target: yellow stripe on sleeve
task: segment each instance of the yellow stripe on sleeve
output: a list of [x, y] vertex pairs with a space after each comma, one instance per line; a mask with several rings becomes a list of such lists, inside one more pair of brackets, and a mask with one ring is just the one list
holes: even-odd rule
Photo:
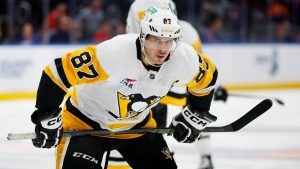
[[162, 104], [170, 104], [175, 106], [179, 106], [182, 107], [186, 105], [187, 99], [186, 97], [182, 98], [177, 98], [170, 96], [166, 95], [168, 96], [163, 97], [160, 102]]

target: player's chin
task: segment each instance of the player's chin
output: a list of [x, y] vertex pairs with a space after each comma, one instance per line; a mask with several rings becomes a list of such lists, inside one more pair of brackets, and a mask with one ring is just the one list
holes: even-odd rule
[[157, 65], [161, 65], [164, 61], [166, 59], [159, 59], [161, 60], [157, 60], [156, 63]]

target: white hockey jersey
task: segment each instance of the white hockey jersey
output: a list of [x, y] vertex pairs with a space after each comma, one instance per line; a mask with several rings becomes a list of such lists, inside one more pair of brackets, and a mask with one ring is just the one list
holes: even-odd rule
[[184, 44], [179, 44], [168, 60], [164, 62], [158, 72], [146, 69], [141, 60], [138, 60], [140, 49], [137, 43], [139, 34], [128, 34], [117, 36], [96, 46], [91, 46], [68, 53], [58, 61], [56, 60], [43, 70], [51, 79], [54, 83], [67, 92], [69, 87], [73, 87], [70, 102], [80, 113], [75, 114], [69, 110], [65, 111], [63, 115], [64, 123], [70, 125], [67, 127], [78, 129], [92, 129], [84, 119], [97, 124], [103, 129], [107, 129], [113, 131], [119, 131], [129, 129], [146, 120], [144, 127], [154, 128], [156, 125], [148, 111], [153, 107], [166, 95], [172, 86], [178, 86], [187, 85], [190, 91], [193, 95], [200, 96], [212, 90], [211, 82], [213, 78], [214, 66], [197, 55], [195, 51], [191, 46]]

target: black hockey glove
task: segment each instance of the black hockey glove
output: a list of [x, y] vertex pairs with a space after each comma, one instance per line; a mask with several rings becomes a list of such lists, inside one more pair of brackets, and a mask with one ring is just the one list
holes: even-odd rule
[[55, 147], [59, 144], [63, 134], [62, 122], [61, 115], [61, 107], [56, 109], [48, 112], [44, 112], [40, 110], [35, 110], [31, 116], [31, 118], [32, 122], [36, 125], [35, 128], [36, 138], [32, 140], [34, 146], [40, 148], [50, 148]]
[[215, 88], [214, 96], [214, 100], [221, 100], [225, 102], [226, 102], [227, 98], [228, 98], [228, 94], [226, 90], [226, 89], [221, 86], [219, 86], [216, 90]]
[[208, 124], [217, 120], [217, 117], [213, 115], [208, 112], [204, 111], [203, 112], [191, 111], [189, 107], [187, 105], [182, 111], [182, 112], [175, 116], [172, 120], [172, 122], [170, 126], [171, 128], [175, 128], [175, 133], [174, 131], [173, 136], [178, 142], [189, 143], [195, 142], [195, 141], [200, 139], [201, 133], [204, 128], [207, 127]]

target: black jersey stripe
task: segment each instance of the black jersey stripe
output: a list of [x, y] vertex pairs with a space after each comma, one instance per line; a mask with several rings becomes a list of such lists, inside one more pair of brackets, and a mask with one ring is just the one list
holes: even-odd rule
[[187, 96], [186, 93], [181, 94], [170, 91], [167, 93], [168, 96], [181, 99], [186, 97]]
[[63, 89], [61, 89], [58, 85], [54, 83], [50, 77], [43, 71], [41, 79], [39, 85], [37, 93], [36, 106], [38, 108], [46, 111], [55, 109], [56, 108], [61, 104], [66, 93]]
[[122, 162], [124, 161], [125, 162], [127, 161], [122, 157], [113, 157], [109, 156], [109, 161]]
[[57, 71], [62, 81], [67, 88], [70, 88], [71, 86], [71, 85], [67, 79], [67, 78], [64, 71], [61, 58], [57, 58], [56, 60], [55, 58], [55, 66], [56, 64]]
[[66, 102], [66, 104], [67, 110], [75, 116], [77, 117], [84, 122], [89, 125], [94, 129], [96, 130], [100, 130], [101, 129], [100, 125], [96, 122], [90, 119], [80, 112], [76, 107], [72, 105], [70, 101], [70, 97], [69, 97]]
[[218, 71], [216, 68], [213, 74], [213, 78], [207, 87], [215, 85], [217, 80], [218, 75]]

